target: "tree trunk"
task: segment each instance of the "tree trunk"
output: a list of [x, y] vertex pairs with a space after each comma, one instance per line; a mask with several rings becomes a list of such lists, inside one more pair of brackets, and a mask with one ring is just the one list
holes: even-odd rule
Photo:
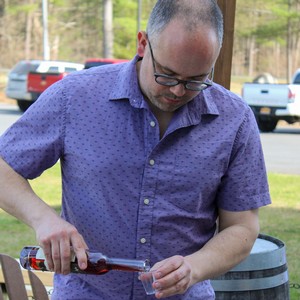
[[254, 76], [255, 64], [255, 56], [256, 52], [255, 45], [255, 37], [253, 36], [252, 35], [249, 39], [249, 54], [248, 52], [249, 59], [248, 57], [249, 64], [248, 75], [252, 78]]
[[[25, 59], [30, 59], [31, 57], [31, 44], [32, 38], [31, 40], [32, 35], [32, 31], [33, 15], [32, 11], [28, 11], [27, 14], [26, 21], [26, 25], [25, 42]], [[29, 4], [33, 3], [32, 2], [32, 0], [28, 2], [30, 3]]]
[[4, 16], [5, 8], [5, 0], [0, 0], [0, 18]]

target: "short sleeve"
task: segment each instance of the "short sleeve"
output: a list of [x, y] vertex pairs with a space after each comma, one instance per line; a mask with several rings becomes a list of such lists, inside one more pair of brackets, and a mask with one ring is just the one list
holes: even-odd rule
[[59, 82], [48, 88], [30, 108], [22, 115], [20, 119], [9, 128], [0, 138], [0, 156], [18, 173], [25, 178], [32, 179], [40, 175], [45, 170], [54, 165], [60, 157], [63, 151], [64, 128], [65, 112], [65, 102], [64, 92], [62, 87], [63, 83]]
[[258, 129], [254, 116], [250, 109], [246, 111], [245, 116], [237, 132], [227, 172], [223, 177], [217, 197], [218, 205], [221, 209], [232, 211], [240, 211], [254, 209], [271, 203], [263, 152]]

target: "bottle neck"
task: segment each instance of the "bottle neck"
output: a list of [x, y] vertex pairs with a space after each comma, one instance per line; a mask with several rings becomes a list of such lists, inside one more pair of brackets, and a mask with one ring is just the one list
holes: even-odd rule
[[108, 265], [110, 269], [114, 270], [127, 271], [146, 272], [150, 271], [150, 265], [148, 260], [140, 260], [130, 259], [112, 258], [107, 258], [107, 265]]

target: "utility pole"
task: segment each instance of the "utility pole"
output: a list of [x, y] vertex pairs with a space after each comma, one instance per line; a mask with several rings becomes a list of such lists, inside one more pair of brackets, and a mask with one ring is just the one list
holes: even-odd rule
[[142, 11], [141, 4], [141, 0], [136, 0], [138, 1], [137, 4], [138, 2], [137, 13], [137, 31], [138, 33], [141, 29], [141, 9]]
[[44, 60], [49, 60], [50, 58], [49, 37], [48, 39], [48, 4], [47, 0], [42, 0], [42, 6], [43, 24], [43, 52]]
[[292, 40], [291, 35], [292, 37], [292, 30], [290, 12], [291, 14], [291, 0], [288, 0], [288, 10], [287, 29], [287, 42], [286, 51], [287, 67], [286, 78], [288, 83], [290, 82], [291, 78], [292, 61], [291, 57], [292, 53]]
[[112, 0], [103, 0], [103, 56], [104, 58], [108, 58], [113, 57], [113, 5]]
[[[141, 4], [141, 0], [137, 0], [137, 31], [138, 33], [141, 29], [141, 9], [142, 11]], [[136, 38], [136, 47], [138, 47], [138, 41]]]

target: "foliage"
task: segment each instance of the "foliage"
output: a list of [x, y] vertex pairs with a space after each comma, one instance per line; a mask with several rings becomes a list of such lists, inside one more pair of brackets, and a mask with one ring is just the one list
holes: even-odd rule
[[132, 19], [122, 17], [124, 18], [116, 18], [114, 24], [115, 37], [114, 42], [114, 52], [116, 57], [121, 58], [131, 58], [135, 55], [135, 51], [136, 43], [137, 38], [136, 37], [136, 32], [135, 23]]
[[[236, 15], [233, 74], [254, 77], [256, 73], [268, 72], [277, 77], [284, 77], [289, 78], [290, 74], [300, 63], [299, 49], [300, 45], [300, 36], [298, 28], [300, 27], [300, 0], [255, 0], [251, 1], [243, 0], [236, 0]], [[103, 57], [103, 0], [48, 0], [48, 11], [49, 19], [48, 23], [51, 59], [55, 59], [82, 62], [88, 57]], [[9, 68], [22, 58], [43, 58], [42, 4], [40, 0], [12, 0], [0, 2], [0, 67]], [[136, 35], [138, 28], [138, 4], [141, 4], [141, 29], [145, 30], [147, 19], [156, 0], [113, 0], [114, 54], [115, 58], [125, 58], [130, 59], [136, 52]], [[293, 70], [288, 70], [287, 65], [293, 65]]]
[[[299, 0], [279, 0], [275, 1], [269, 0], [257, 0], [253, 1], [237, 0], [236, 23], [235, 54], [235, 58], [238, 63], [232, 67], [236, 74], [249, 75], [253, 78], [257, 72], [268, 72], [278, 77], [286, 77], [288, 81], [292, 73], [300, 63], [300, 58], [298, 54], [298, 50], [300, 45], [299, 27], [300, 19], [300, 4]], [[293, 70], [288, 69], [288, 65], [294, 65]]]

